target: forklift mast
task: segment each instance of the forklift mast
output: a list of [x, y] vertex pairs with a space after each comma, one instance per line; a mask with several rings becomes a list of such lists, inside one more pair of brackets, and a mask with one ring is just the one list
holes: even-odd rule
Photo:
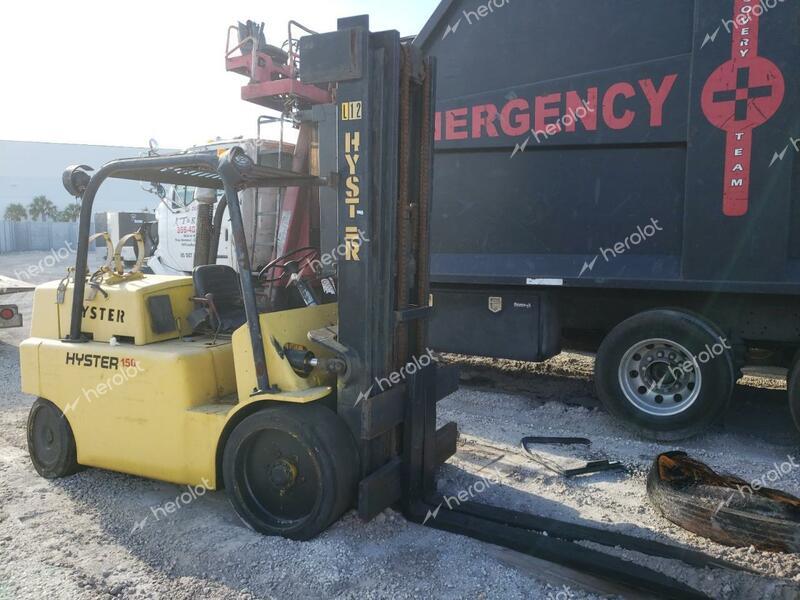
[[[425, 323], [430, 314], [428, 279], [429, 253], [428, 249], [433, 131], [433, 97], [435, 66], [433, 59], [425, 60], [415, 48], [402, 44], [398, 31], [370, 33], [367, 15], [338, 20], [338, 31], [300, 38], [300, 79], [305, 85], [338, 82], [335, 104], [316, 105], [304, 114], [317, 123], [320, 146], [320, 171], [335, 170], [339, 190], [320, 189], [322, 241], [345, 250], [338, 262], [339, 342], [346, 350], [351, 368], [338, 384], [338, 412], [351, 429], [360, 446], [362, 478], [359, 488], [359, 514], [365, 519], [400, 501], [413, 483], [402, 467], [406, 446], [419, 428], [402, 428], [409, 418], [407, 399], [415, 387], [434, 401], [456, 390], [456, 371], [434, 365], [427, 356]], [[433, 491], [433, 467], [455, 453], [457, 430], [453, 424], [429, 436], [431, 466], [426, 478], [428, 491]]]
[[429, 299], [429, 219], [431, 203], [435, 60], [421, 55], [416, 47], [402, 44], [397, 31], [370, 33], [366, 15], [338, 20], [338, 31], [300, 38], [300, 81], [313, 86], [337, 81], [335, 104], [316, 104], [302, 116], [318, 123], [320, 173], [333, 171], [338, 182], [337, 192], [320, 187], [321, 241], [332, 240], [345, 247], [345, 256], [338, 262], [339, 343], [350, 367], [339, 379], [337, 409], [360, 444], [361, 472], [358, 494], [358, 514], [366, 520], [398, 502], [412, 521], [536, 556], [667, 598], [705, 598], [703, 594], [667, 576], [573, 542], [583, 540], [678, 559], [696, 566], [725, 566], [698, 552], [470, 501], [445, 506], [445, 497], [436, 490], [435, 470], [456, 451], [458, 431], [454, 422], [437, 429], [436, 404], [459, 387], [457, 369], [421, 360], [428, 354], [426, 321], [432, 310]]

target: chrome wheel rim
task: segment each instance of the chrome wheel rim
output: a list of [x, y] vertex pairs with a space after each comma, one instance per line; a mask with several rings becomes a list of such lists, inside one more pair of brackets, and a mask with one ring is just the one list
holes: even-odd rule
[[625, 397], [635, 408], [651, 416], [666, 417], [677, 415], [689, 409], [699, 396], [702, 384], [702, 374], [696, 357], [682, 345], [670, 340], [659, 338], [654, 338], [635, 343], [626, 351], [619, 365], [618, 373], [619, 383]]

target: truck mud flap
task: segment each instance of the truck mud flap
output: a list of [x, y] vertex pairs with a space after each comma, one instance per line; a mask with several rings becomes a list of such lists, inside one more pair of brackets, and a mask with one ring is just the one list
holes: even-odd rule
[[753, 546], [760, 550], [792, 553], [800, 551], [800, 499], [778, 490], [763, 488], [756, 489], [750, 484], [737, 476], [719, 474], [703, 463], [693, 459], [683, 452], [673, 451], [657, 456], [648, 476], [647, 491], [652, 503], [666, 519], [689, 531], [724, 545], [743, 547]]

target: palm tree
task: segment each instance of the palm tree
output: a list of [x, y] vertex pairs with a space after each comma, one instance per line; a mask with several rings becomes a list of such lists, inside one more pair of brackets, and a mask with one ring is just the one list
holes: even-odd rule
[[12, 203], [7, 206], [3, 218], [8, 221], [13, 221], [17, 222], [25, 220], [29, 217], [27, 211], [23, 205], [18, 203]]
[[74, 222], [78, 220], [80, 216], [81, 208], [81, 204], [77, 203], [73, 203], [68, 205], [62, 210], [58, 212], [58, 220], [64, 222]]
[[54, 217], [57, 210], [54, 204], [43, 195], [39, 195], [34, 197], [28, 208], [29, 213], [31, 218], [35, 221], [41, 217], [42, 221], [44, 221], [49, 217]]

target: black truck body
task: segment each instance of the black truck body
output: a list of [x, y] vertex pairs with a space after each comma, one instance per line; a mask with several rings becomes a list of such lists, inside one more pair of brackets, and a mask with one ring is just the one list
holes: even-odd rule
[[[800, 216], [796, 199], [799, 139], [800, 4], [787, 0], [676, 0], [668, 2], [557, 0], [443, 1], [415, 42], [438, 60], [437, 115], [432, 277], [443, 304], [471, 305], [476, 312], [475, 327], [486, 321], [487, 329], [470, 336], [476, 347], [469, 348], [441, 310], [433, 338], [443, 347], [496, 356], [540, 358], [558, 349], [547, 322], [557, 317], [573, 329], [606, 329], [620, 316], [649, 303], [670, 304], [678, 298], [698, 309], [725, 295], [725, 307], [793, 306], [800, 287]], [[546, 343], [523, 351], [504, 334], [519, 327], [513, 314], [544, 302], [550, 314], [532, 319]], [[733, 319], [743, 337], [795, 343], [800, 335], [797, 311], [781, 316], [781, 331]], [[582, 308], [606, 301], [630, 303], [630, 308], [595, 316]], [[491, 338], [499, 333], [506, 341], [494, 345]], [[578, 315], [570, 315], [570, 306], [580, 306]], [[468, 298], [475, 291], [481, 302]]]
[[[665, 411], [664, 402], [684, 403], [699, 380], [658, 387], [665, 380], [646, 371], [635, 342], [646, 323], [671, 357], [670, 344], [692, 329], [699, 338], [724, 341], [728, 375], [705, 374], [706, 383], [730, 378], [730, 389], [744, 366], [753, 364], [792, 367], [800, 342], [800, 207], [797, 192], [800, 181], [800, 4], [791, 0], [480, 0], [443, 0], [414, 43], [438, 62], [432, 237], [433, 349], [464, 354], [538, 361], [554, 356], [563, 348], [597, 351], [596, 380], [602, 398], [618, 387], [633, 386], [627, 401], [636, 404], [644, 397], [646, 432], [662, 428], [655, 416], [683, 420], [666, 428], [684, 434], [695, 430], [689, 420], [710, 422], [710, 417]], [[688, 341], [679, 357], [697, 358]], [[614, 412], [630, 420], [625, 403]], [[658, 348], [644, 360], [661, 360]]]

